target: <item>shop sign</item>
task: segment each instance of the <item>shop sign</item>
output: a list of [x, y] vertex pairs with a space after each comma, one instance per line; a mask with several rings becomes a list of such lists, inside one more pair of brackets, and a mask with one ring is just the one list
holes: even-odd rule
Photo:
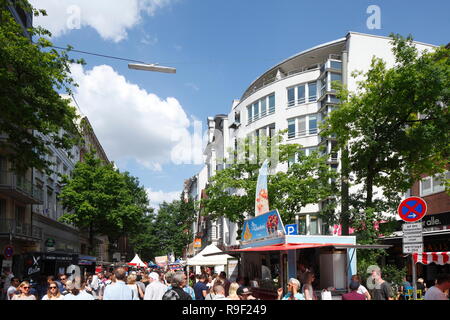
[[12, 268], [12, 260], [3, 260], [2, 263], [2, 268]]
[[194, 248], [201, 248], [202, 244], [201, 238], [196, 238], [194, 242]]
[[283, 224], [280, 216], [277, 210], [274, 210], [269, 212], [250, 219], [244, 221], [243, 230], [241, 236], [241, 243], [244, 244], [252, 243], [258, 241], [268, 240], [272, 239], [281, 238], [285, 236], [285, 232]]
[[167, 265], [168, 263], [168, 257], [166, 256], [157, 256], [159, 257], [155, 257], [155, 262], [158, 266], [163, 267]]
[[422, 222], [417, 222], [415, 223], [404, 223], [402, 227], [403, 233], [403, 253], [405, 254], [417, 252], [423, 252], [423, 243]]
[[52, 248], [55, 247], [55, 240], [52, 238], [48, 238], [45, 243], [46, 247], [50, 248], [51, 246]]
[[40, 265], [42, 260], [40, 255], [32, 255], [30, 256], [32, 260], [28, 264], [32, 266], [27, 267], [26, 272], [26, 273], [28, 276], [32, 275], [41, 271], [41, 267]]

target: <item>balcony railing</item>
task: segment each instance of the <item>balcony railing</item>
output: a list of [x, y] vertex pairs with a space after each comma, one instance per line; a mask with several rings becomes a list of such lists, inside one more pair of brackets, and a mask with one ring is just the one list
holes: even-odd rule
[[0, 234], [7, 235], [11, 234], [12, 237], [23, 237], [41, 240], [42, 238], [42, 229], [33, 225], [22, 223], [12, 219], [0, 219]]
[[0, 171], [0, 191], [25, 203], [30, 204], [39, 204], [43, 202], [43, 191], [36, 188], [33, 185], [29, 180], [12, 172], [8, 171]]

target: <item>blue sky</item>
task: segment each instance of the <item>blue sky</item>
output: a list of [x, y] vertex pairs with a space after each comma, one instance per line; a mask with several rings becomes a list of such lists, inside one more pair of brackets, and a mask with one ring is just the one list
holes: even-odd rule
[[[412, 34], [415, 40], [438, 45], [448, 43], [450, 2], [445, 0], [413, 1], [409, 0], [383, 1], [378, 0], [316, 1], [290, 0], [163, 0], [31, 0], [35, 6], [46, 9], [49, 16], [35, 21], [53, 32], [52, 42], [58, 46], [72, 45], [76, 49], [176, 67], [176, 75], [129, 70], [126, 62], [74, 53], [72, 57], [83, 57], [88, 65], [74, 70], [74, 77], [80, 84], [76, 97], [84, 114], [89, 117], [100, 140], [109, 156], [122, 170], [131, 172], [148, 189], [154, 206], [163, 200], [172, 200], [182, 188], [183, 181], [198, 172], [202, 166], [193, 164], [174, 164], [169, 156], [174, 147], [178, 154], [185, 154], [185, 144], [181, 138], [193, 133], [192, 120], [201, 120], [205, 131], [207, 117], [229, 112], [232, 100], [240, 97], [249, 84], [265, 71], [282, 60], [308, 48], [343, 37], [349, 30], [386, 36], [393, 32], [405, 35]], [[368, 30], [366, 23], [369, 15], [365, 12], [371, 4], [381, 8], [381, 30]]]

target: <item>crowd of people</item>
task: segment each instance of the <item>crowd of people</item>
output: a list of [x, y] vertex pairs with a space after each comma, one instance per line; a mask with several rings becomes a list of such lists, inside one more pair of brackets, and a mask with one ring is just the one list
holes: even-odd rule
[[[119, 266], [111, 272], [103, 271], [81, 276], [61, 274], [46, 277], [37, 283], [22, 281], [11, 274], [6, 277], [2, 292], [4, 300], [256, 300], [246, 279], [238, 277], [235, 282], [231, 282], [227, 277], [225, 272], [213, 273], [208, 269], [200, 274], [190, 273], [188, 277], [184, 271], [170, 271], [164, 272], [158, 269], [127, 270]], [[361, 279], [358, 275], [353, 276], [349, 285], [349, 292], [342, 295], [342, 300], [395, 300], [410, 295], [411, 285], [405, 278], [400, 289], [399, 296], [395, 297], [391, 285], [383, 279], [380, 271], [374, 271], [371, 276], [374, 281], [374, 287], [369, 290], [361, 284]], [[306, 270], [299, 279], [293, 278], [289, 279], [286, 292], [281, 288], [277, 289], [278, 300], [318, 300], [313, 285], [315, 278], [314, 273]], [[423, 280], [419, 278], [417, 287], [421, 289], [425, 300], [449, 300], [450, 274], [438, 275], [434, 286], [428, 289], [423, 284]]]

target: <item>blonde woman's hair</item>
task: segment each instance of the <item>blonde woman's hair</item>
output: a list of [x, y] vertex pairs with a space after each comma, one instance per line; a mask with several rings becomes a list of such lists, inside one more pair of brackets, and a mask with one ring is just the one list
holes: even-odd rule
[[30, 283], [28, 281], [24, 281], [22, 282], [21, 282], [17, 288], [20, 290], [20, 288], [26, 285], [30, 286]]
[[136, 282], [136, 275], [132, 274], [130, 274], [127, 278], [127, 284], [135, 284]]
[[57, 293], [56, 297], [59, 298], [61, 295], [61, 293], [58, 286], [56, 282], [52, 281], [48, 283], [50, 284], [49, 285], [47, 290], [47, 294], [48, 298], [51, 298], [52, 297], [51, 292], [50, 286], [53, 285], [57, 286], [56, 287]]
[[230, 284], [229, 291], [229, 296], [237, 296], [237, 289], [239, 288], [239, 284], [235, 282], [234, 282]]

